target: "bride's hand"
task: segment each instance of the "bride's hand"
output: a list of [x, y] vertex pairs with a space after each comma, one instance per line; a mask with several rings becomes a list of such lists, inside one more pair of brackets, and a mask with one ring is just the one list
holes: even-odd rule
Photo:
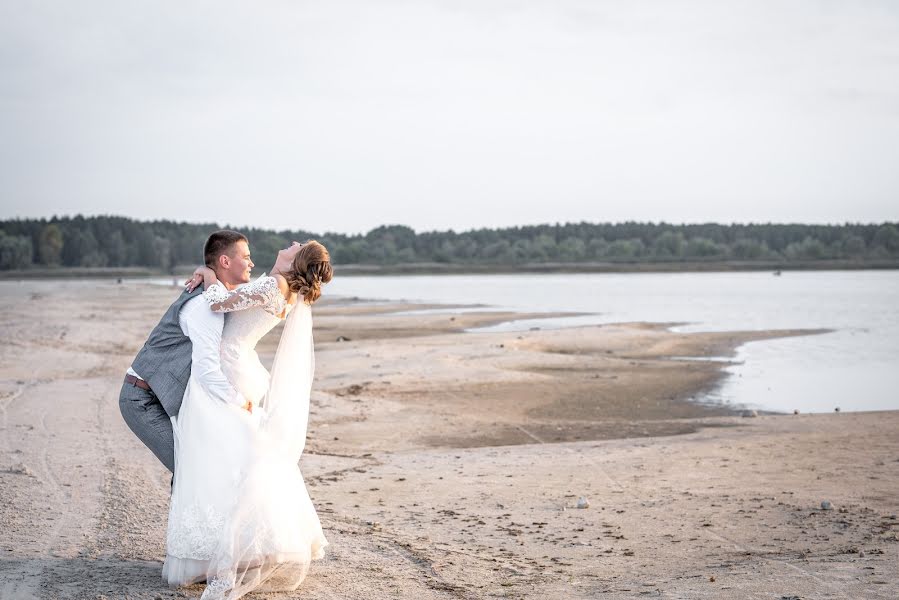
[[205, 282], [203, 281], [211, 274], [213, 278], [215, 275], [213, 270], [205, 266], [201, 266], [196, 269], [191, 277], [185, 281], [185, 289], [187, 292], [191, 292]]

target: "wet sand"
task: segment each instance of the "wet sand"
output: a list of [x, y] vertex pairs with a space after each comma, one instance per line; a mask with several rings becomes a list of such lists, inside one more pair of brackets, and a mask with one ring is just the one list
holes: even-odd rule
[[[894, 598], [899, 596], [899, 412], [741, 417], [726, 407], [694, 403], [721, 378], [721, 363], [682, 357], [728, 356], [743, 341], [812, 332], [787, 331], [684, 334], [641, 323], [514, 333], [462, 333], [466, 328], [494, 323], [513, 315], [474, 311], [457, 314], [394, 314], [412, 306], [330, 302], [314, 308], [317, 368], [307, 449], [301, 465], [331, 544], [298, 593], [258, 595], [273, 598]], [[123, 424], [116, 405], [122, 374], [175, 293], [171, 289], [137, 284], [1, 281], [0, 412], [0, 598], [197, 598], [203, 587], [169, 590], [160, 581], [169, 488], [167, 473]], [[278, 329], [260, 344], [264, 359], [271, 360]], [[589, 499], [589, 508], [576, 509], [579, 496]]]

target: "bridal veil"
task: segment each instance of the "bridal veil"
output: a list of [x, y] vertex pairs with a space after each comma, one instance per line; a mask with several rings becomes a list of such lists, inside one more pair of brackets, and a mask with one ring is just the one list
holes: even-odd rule
[[212, 555], [207, 573], [208, 585], [201, 600], [234, 600], [251, 591], [294, 591], [306, 576], [312, 559], [321, 558], [327, 543], [297, 464], [304, 449], [314, 368], [311, 307], [300, 300], [287, 317], [271, 371], [270, 387], [261, 407], [264, 413], [244, 461], [238, 466], [236, 503], [228, 514], [223, 531]]

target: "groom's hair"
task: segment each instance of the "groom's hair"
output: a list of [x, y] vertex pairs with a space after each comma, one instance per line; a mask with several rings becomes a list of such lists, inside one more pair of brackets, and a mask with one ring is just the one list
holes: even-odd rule
[[232, 250], [233, 245], [240, 241], [248, 242], [247, 237], [239, 232], [231, 230], [220, 230], [211, 234], [204, 244], [204, 259], [206, 266], [215, 269], [219, 257], [224, 254], [229, 254]]

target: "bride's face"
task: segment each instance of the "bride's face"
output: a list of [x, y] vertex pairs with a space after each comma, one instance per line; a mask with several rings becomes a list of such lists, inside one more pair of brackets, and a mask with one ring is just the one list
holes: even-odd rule
[[299, 249], [304, 245], [295, 241], [287, 248], [283, 249], [278, 252], [278, 261], [287, 264], [291, 264]]

